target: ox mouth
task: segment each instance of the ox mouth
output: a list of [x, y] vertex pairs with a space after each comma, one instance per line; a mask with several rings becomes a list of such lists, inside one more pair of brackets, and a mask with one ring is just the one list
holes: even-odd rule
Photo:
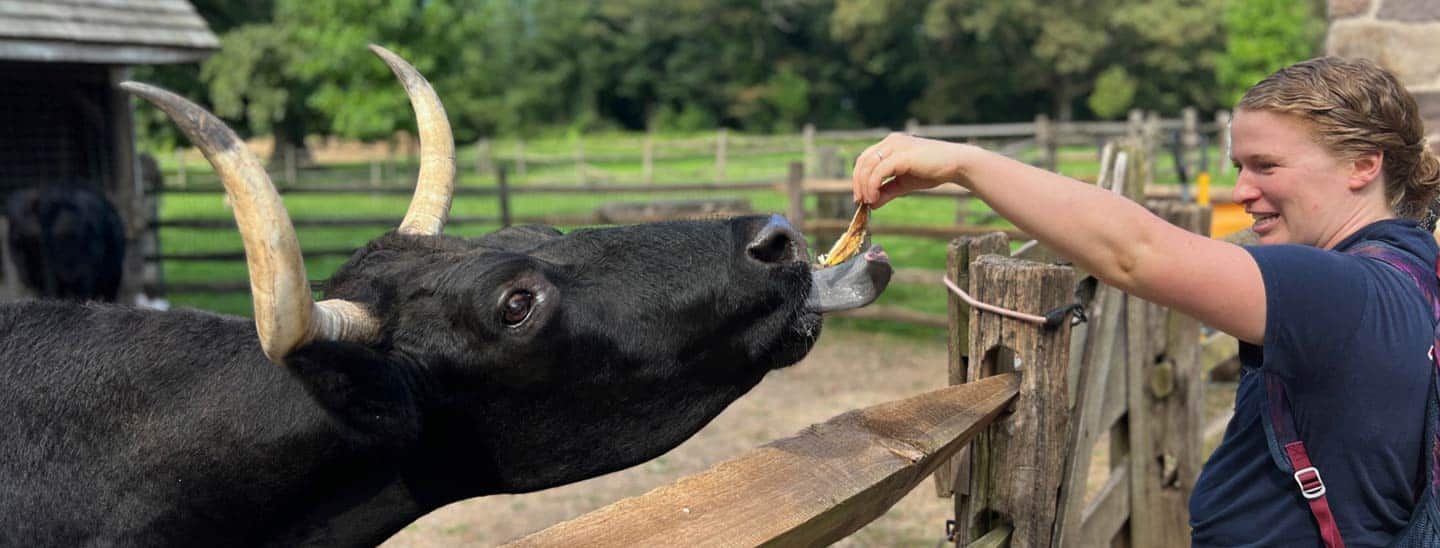
[[847, 310], [865, 306], [873, 302], [886, 288], [893, 272], [888, 256], [880, 246], [871, 246], [864, 252], [835, 266], [812, 271], [812, 289], [805, 302], [805, 308], [809, 311], [823, 313]]

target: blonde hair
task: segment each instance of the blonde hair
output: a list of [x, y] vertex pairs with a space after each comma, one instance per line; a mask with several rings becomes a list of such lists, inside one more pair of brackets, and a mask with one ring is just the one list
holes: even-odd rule
[[1248, 90], [1239, 102], [1238, 108], [1293, 114], [1308, 122], [1315, 130], [1317, 141], [1341, 159], [1354, 159], [1366, 153], [1381, 152], [1386, 196], [1390, 207], [1398, 216], [1423, 221], [1433, 229], [1436, 196], [1440, 191], [1440, 162], [1428, 148], [1423, 122], [1414, 99], [1392, 74], [1369, 60], [1323, 57], [1295, 64], [1275, 72]]

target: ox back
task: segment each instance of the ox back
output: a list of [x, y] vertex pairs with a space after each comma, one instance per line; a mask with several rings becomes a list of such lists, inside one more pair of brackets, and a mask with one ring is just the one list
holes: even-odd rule
[[125, 232], [120, 216], [106, 198], [98, 192], [79, 185], [58, 185], [26, 189], [10, 194], [5, 202], [8, 228], [4, 252], [7, 261], [11, 262], [24, 289], [30, 296], [85, 301], [92, 300], [115, 301], [119, 290], [126, 244]]
[[[414, 429], [388, 428], [384, 438], [347, 427], [348, 421], [316, 406], [303, 383], [259, 354], [253, 322], [190, 310], [167, 313], [102, 304], [35, 301], [0, 304], [0, 366], [6, 380], [0, 393], [0, 546], [130, 545], [139, 546], [373, 545], [423, 513], [398, 487], [396, 475], [375, 472], [398, 468], [389, 459], [414, 438]], [[385, 415], [383, 397], [370, 402], [367, 412]], [[366, 504], [385, 507], [385, 511], [367, 515]], [[395, 414], [406, 416], [407, 406], [400, 401]], [[359, 362], [357, 380], [369, 372]]]

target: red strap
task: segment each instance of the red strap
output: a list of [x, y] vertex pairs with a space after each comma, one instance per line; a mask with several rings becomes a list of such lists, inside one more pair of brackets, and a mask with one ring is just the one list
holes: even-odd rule
[[1307, 500], [1312, 513], [1318, 525], [1325, 548], [1344, 548], [1344, 543], [1325, 495], [1325, 487], [1317, 469], [1311, 464], [1303, 442], [1295, 441], [1284, 446], [1295, 472], [1294, 476], [1303, 495]]

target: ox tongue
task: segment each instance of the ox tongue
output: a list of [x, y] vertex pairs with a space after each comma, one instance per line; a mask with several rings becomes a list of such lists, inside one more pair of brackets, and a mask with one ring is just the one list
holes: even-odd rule
[[887, 286], [893, 271], [887, 255], [879, 246], [874, 246], [862, 253], [837, 265], [812, 272], [812, 290], [804, 305], [808, 310], [824, 313], [858, 308], [872, 303]]

